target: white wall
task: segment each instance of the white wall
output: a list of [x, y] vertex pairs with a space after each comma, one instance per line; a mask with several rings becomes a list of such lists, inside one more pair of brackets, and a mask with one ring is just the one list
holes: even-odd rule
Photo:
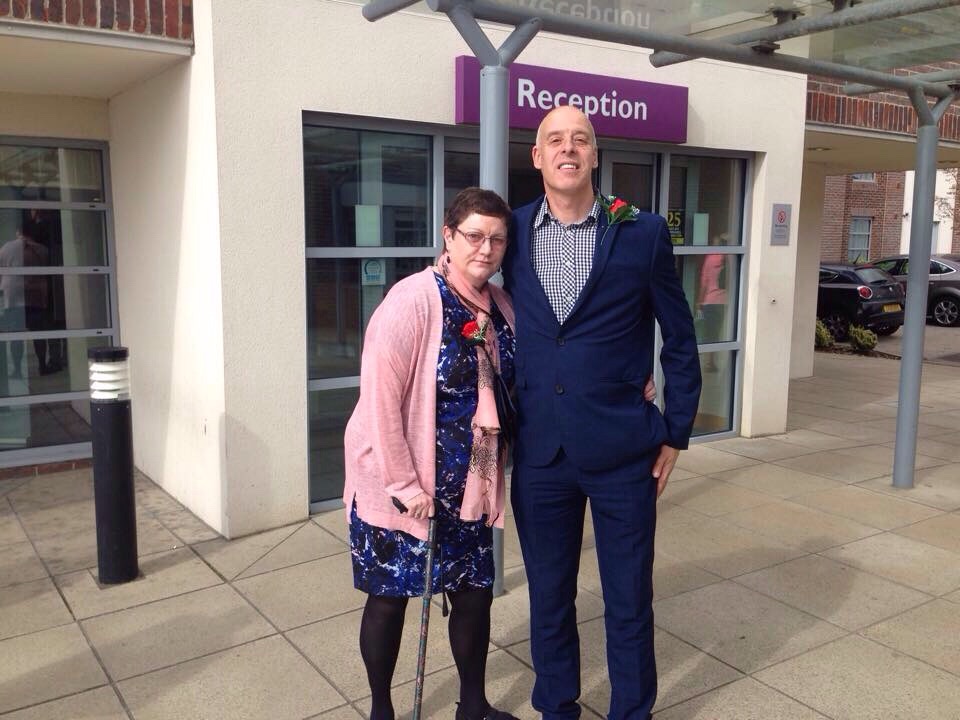
[[[298, 518], [307, 510], [307, 441], [302, 110], [453, 125], [454, 112], [454, 57], [470, 51], [445, 17], [404, 12], [374, 24], [362, 20], [359, 4], [334, 0], [290, 0], [282, 12], [265, 12], [262, 0], [213, 1], [215, 83], [224, 327], [226, 479], [226, 527], [233, 536]], [[689, 145], [759, 153], [753, 172], [753, 204], [748, 218], [750, 257], [747, 285], [743, 428], [748, 435], [781, 432], [785, 427], [791, 339], [793, 317], [797, 211], [799, 202], [806, 84], [803, 77], [700, 60], [655, 71], [647, 61], [648, 51], [544, 34], [520, 56], [523, 62], [690, 86]], [[794, 206], [793, 236], [788, 247], [769, 247], [771, 203], [787, 202]], [[497, 29], [490, 34], [499, 42], [506, 34]], [[770, 99], [778, 99], [773, 122]]]
[[794, 323], [790, 363], [791, 367], [790, 378], [809, 377], [814, 374], [814, 335], [815, 331], [823, 212], [825, 192], [825, 181], [828, 171], [825, 166], [807, 162], [803, 168], [803, 176], [798, 227], [798, 250], [794, 310]]
[[[955, 170], [938, 170], [936, 176], [935, 194], [936, 200], [934, 208], [933, 221], [940, 221], [937, 230], [938, 237], [936, 245], [932, 247], [934, 253], [949, 254], [952, 250], [952, 242], [954, 222], [954, 209], [957, 197], [957, 175]], [[901, 234], [900, 253], [909, 253], [915, 175], [914, 171], [907, 171], [905, 175], [904, 190], [904, 214]]]
[[219, 532], [229, 533], [224, 484], [225, 423], [223, 330], [218, 183], [210, 6], [204, 2], [194, 4], [197, 51], [192, 61], [184, 62], [110, 100], [111, 155], [116, 235], [120, 322], [123, 342], [130, 347], [135, 464]]
[[69, 97], [19, 94], [0, 92], [0, 135], [97, 140], [107, 140], [109, 132], [108, 106], [105, 100]]

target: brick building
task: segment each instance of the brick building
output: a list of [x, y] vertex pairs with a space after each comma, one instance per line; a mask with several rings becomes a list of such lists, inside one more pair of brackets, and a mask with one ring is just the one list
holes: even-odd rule
[[[908, 243], [912, 172], [895, 171], [831, 176], [826, 177], [821, 246], [821, 259], [826, 262], [861, 262], [907, 251]], [[933, 251], [941, 253], [960, 253], [960, 204], [958, 200], [957, 168], [938, 171], [937, 194], [934, 216], [935, 221]]]

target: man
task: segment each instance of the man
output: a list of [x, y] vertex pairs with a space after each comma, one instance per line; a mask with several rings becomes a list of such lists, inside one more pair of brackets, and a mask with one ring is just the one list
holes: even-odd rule
[[[536, 677], [532, 701], [545, 720], [580, 717], [579, 647], [575, 603], [586, 499], [590, 500], [604, 601], [608, 668], [611, 686], [610, 720], [649, 719], [657, 695], [653, 642], [652, 575], [657, 496], [663, 491], [680, 450], [687, 447], [698, 403], [701, 380], [692, 316], [676, 274], [669, 233], [663, 218], [599, 198], [591, 182], [598, 160], [594, 130], [582, 111], [559, 106], [543, 118], [532, 153], [534, 166], [542, 172], [545, 196], [514, 212], [511, 242], [503, 266], [506, 288], [512, 293], [516, 312], [518, 417], [519, 425], [512, 486], [512, 501], [528, 578], [531, 608], [531, 649]], [[665, 379], [665, 414], [642, 396], [653, 366], [656, 318], [664, 340], [660, 357]]]

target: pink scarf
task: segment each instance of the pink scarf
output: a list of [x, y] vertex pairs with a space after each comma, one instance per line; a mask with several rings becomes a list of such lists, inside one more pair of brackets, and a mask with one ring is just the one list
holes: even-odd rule
[[448, 285], [461, 300], [466, 308], [475, 314], [477, 328], [468, 336], [484, 341], [475, 345], [478, 364], [477, 407], [471, 422], [473, 437], [470, 460], [460, 516], [462, 520], [476, 521], [486, 514], [486, 524], [492, 527], [498, 518], [494, 516], [494, 500], [505, 492], [500, 479], [500, 469], [505, 449], [504, 444], [499, 442], [500, 426], [493, 389], [494, 373], [499, 371], [499, 352], [496, 332], [490, 317], [491, 301], [489, 289], [486, 285], [478, 290], [463, 277], [444, 253], [438, 262], [438, 266]]

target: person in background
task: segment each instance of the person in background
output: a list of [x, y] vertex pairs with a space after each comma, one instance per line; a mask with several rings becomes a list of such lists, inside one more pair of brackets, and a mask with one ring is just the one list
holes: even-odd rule
[[[702, 336], [698, 338], [700, 342], [717, 342], [722, 340], [723, 321], [727, 298], [725, 283], [727, 255], [716, 253], [703, 256], [700, 272], [700, 279], [697, 292], [696, 315], [698, 320], [702, 320], [703, 326]], [[722, 233], [711, 238], [710, 245], [715, 246], [727, 245], [728, 233]], [[706, 357], [704, 369], [711, 372], [717, 369], [711, 352]]]

